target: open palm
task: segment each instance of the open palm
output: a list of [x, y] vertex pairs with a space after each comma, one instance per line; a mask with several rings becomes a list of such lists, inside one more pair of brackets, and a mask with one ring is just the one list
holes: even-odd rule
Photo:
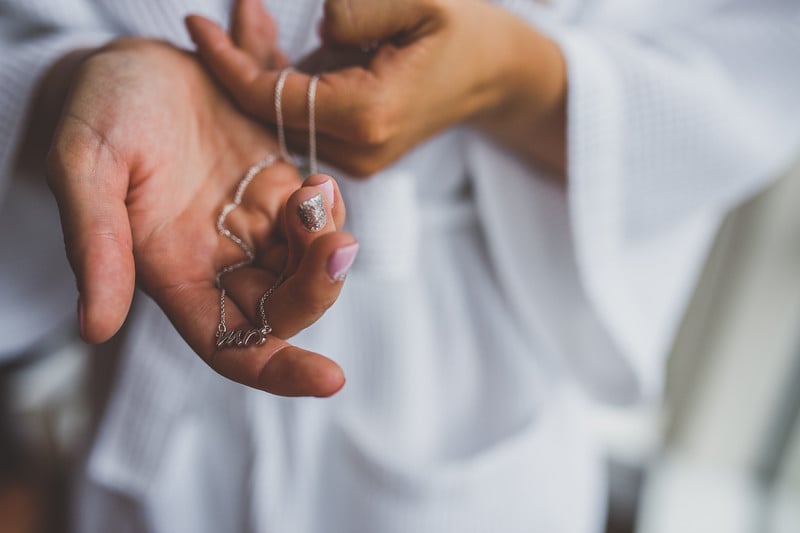
[[50, 183], [59, 203], [68, 256], [79, 281], [82, 333], [87, 340], [99, 343], [114, 334], [124, 321], [137, 283], [157, 302], [192, 348], [219, 373], [247, 385], [286, 395], [330, 395], [343, 385], [342, 371], [329, 359], [293, 346], [283, 341], [316, 320], [337, 297], [342, 281], [331, 278], [326, 266], [334, 253], [355, 243], [352, 237], [335, 229], [344, 222], [344, 207], [334, 183], [332, 196], [326, 201], [327, 225], [317, 234], [304, 229], [297, 215], [297, 204], [320, 193], [327, 177], [318, 175], [303, 182], [293, 167], [280, 161], [259, 173], [248, 189], [241, 207], [229, 215], [227, 225], [256, 252], [256, 263], [224, 277], [228, 327], [248, 329], [258, 324], [257, 299], [284, 273], [286, 280], [268, 301], [273, 334], [259, 347], [217, 349], [214, 335], [220, 318], [219, 293], [214, 280], [219, 269], [244, 259], [241, 249], [216, 231], [216, 220], [223, 206], [229, 202], [248, 167], [277, 150], [271, 134], [239, 112], [192, 55], [163, 43], [143, 40], [125, 40], [114, 43], [88, 58], [76, 75], [49, 158]]

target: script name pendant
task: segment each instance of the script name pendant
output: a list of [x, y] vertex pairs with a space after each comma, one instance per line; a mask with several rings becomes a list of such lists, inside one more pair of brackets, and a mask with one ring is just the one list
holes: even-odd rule
[[267, 337], [272, 328], [265, 327], [251, 329], [247, 331], [243, 330], [236, 330], [224, 331], [218, 330], [216, 334], [216, 344], [217, 348], [223, 348], [236, 347], [240, 348], [263, 345], [267, 341]]

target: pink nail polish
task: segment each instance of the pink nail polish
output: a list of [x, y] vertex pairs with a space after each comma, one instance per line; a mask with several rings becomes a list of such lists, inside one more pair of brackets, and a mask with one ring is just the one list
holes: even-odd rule
[[358, 242], [339, 248], [332, 253], [328, 260], [327, 267], [327, 272], [332, 281], [340, 281], [344, 280], [357, 255], [359, 247]]
[[328, 179], [328, 180], [316, 186], [322, 191], [328, 205], [333, 210], [335, 197], [334, 196], [334, 188], [332, 180]]

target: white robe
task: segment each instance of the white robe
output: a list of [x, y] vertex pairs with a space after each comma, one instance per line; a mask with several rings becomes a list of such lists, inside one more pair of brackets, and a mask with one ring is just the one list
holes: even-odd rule
[[[798, 154], [800, 103], [800, 5], [793, 0], [589, 1], [538, 2], [509, 0], [499, 2], [554, 37], [562, 46], [569, 68], [569, 187], [565, 190], [470, 131], [455, 129], [431, 141], [367, 182], [350, 181], [334, 169], [348, 204], [349, 228], [361, 241], [361, 253], [338, 303], [294, 342], [336, 358], [348, 374], [347, 388], [330, 400], [276, 398], [223, 380], [190, 352], [150, 300], [139, 298], [132, 316], [115, 391], [88, 461], [75, 517], [81, 531], [429, 532], [475, 531], [588, 533], [601, 530], [605, 483], [597, 450], [583, 421], [586, 393], [600, 402], [630, 402], [659, 393], [664, 358], [703, 259], [724, 212], [777, 176]], [[75, 312], [51, 202], [41, 186], [12, 175], [11, 160], [33, 84], [44, 67], [65, 51], [123, 34], [155, 36], [188, 46], [181, 18], [192, 10], [226, 21], [227, 0], [140, 0], [124, 3], [99, 0], [0, 1], [0, 177], [1, 220], [0, 353], [14, 351]], [[314, 29], [321, 14], [321, 0], [266, 1], [278, 22], [281, 46], [295, 59], [317, 45]]]

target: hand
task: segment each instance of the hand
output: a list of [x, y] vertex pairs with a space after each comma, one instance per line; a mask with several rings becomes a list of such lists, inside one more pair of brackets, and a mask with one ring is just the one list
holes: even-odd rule
[[[367, 176], [389, 165], [420, 142], [453, 125], [469, 121], [537, 164], [563, 169], [565, 156], [565, 69], [558, 46], [507, 12], [482, 0], [326, 0], [322, 34], [324, 46], [298, 68], [322, 73], [318, 87], [316, 113], [320, 157], [356, 176]], [[233, 41], [214, 22], [192, 15], [186, 22], [199, 53], [215, 75], [247, 112], [274, 124], [273, 91], [279, 71], [260, 61], [244, 46]], [[306, 90], [310, 76], [300, 73], [288, 75], [283, 98], [284, 118], [290, 142], [304, 150], [307, 140]], [[234, 10], [261, 22], [251, 24], [248, 43], [269, 39], [274, 25], [258, 0], [239, 0]]]
[[[229, 101], [193, 56], [161, 42], [123, 39], [88, 57], [76, 73], [49, 156], [49, 183], [59, 203], [67, 253], [78, 282], [81, 331], [86, 341], [101, 342], [115, 333], [128, 313], [135, 282], [153, 297], [191, 347], [219, 373], [240, 383], [282, 395], [331, 395], [345, 383], [341, 370], [333, 361], [282, 341], [315, 321], [337, 297], [343, 282], [336, 278], [344, 255], [353, 256], [355, 239], [335, 229], [344, 224], [344, 205], [336, 187], [319, 187], [330, 179], [319, 174], [302, 183], [294, 168], [281, 162], [261, 172], [250, 185], [241, 207], [228, 216], [228, 226], [257, 252], [256, 262], [223, 278], [229, 297], [226, 306], [228, 328], [247, 329], [260, 324], [256, 308], [259, 297], [284, 271], [286, 280], [268, 301], [269, 320], [274, 329], [264, 345], [245, 349], [216, 349], [215, 334], [220, 317], [216, 273], [224, 266], [243, 260], [242, 250], [216, 232], [216, 218], [249, 167], [276, 149], [274, 138], [259, 125], [243, 116]], [[315, 234], [303, 228], [297, 213], [298, 203], [322, 191], [326, 193], [327, 226]]]

